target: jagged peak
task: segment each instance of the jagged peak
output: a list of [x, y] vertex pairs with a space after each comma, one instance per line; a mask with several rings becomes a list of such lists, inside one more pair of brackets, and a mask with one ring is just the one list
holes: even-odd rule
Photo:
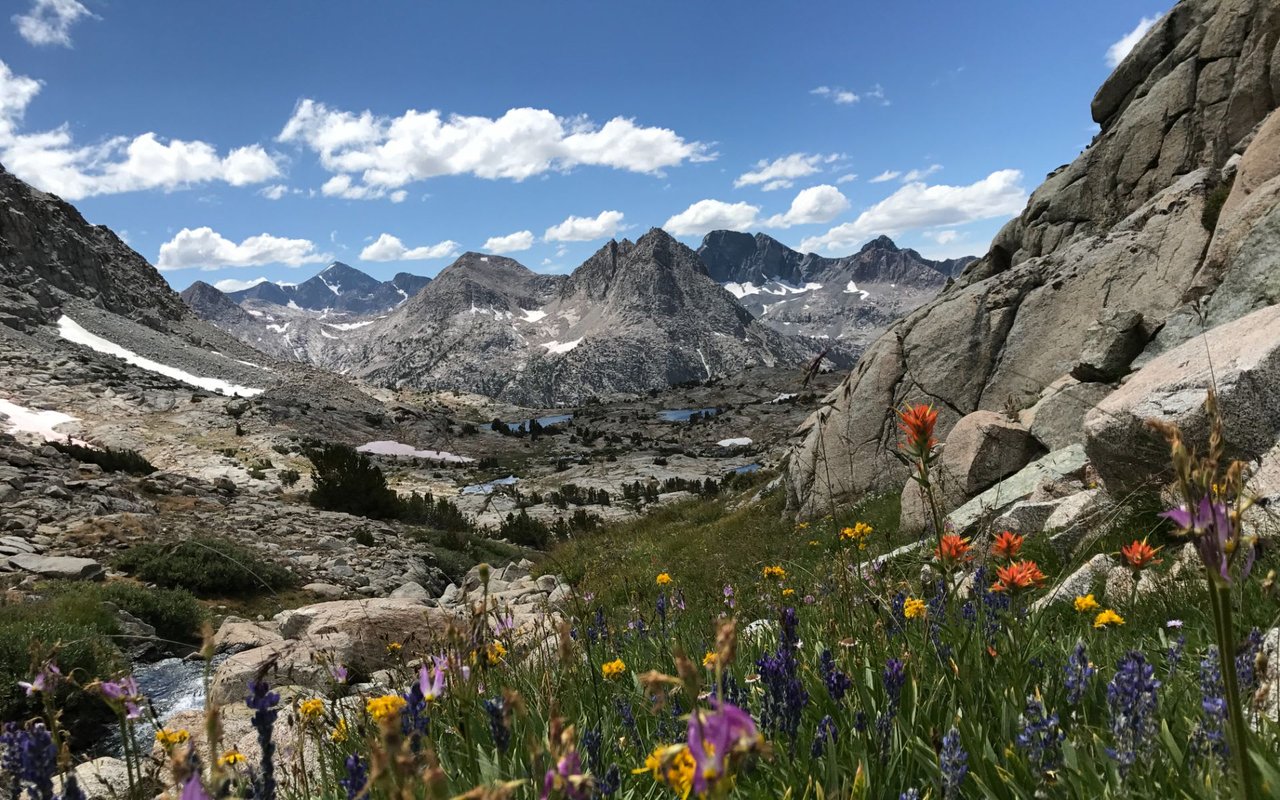
[[900, 249], [890, 237], [883, 234], [865, 243], [858, 253], [864, 253], [873, 250], [885, 250], [898, 253]]

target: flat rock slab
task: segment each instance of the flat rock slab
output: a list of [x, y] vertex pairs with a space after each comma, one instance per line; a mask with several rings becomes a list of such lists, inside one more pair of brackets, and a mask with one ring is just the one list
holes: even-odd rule
[[96, 580], [102, 578], [104, 571], [103, 566], [93, 559], [64, 556], [46, 556], [27, 553], [22, 553], [8, 557], [9, 564], [23, 571], [33, 573], [47, 578], [73, 580]]
[[996, 516], [1016, 503], [1029, 497], [1041, 483], [1050, 480], [1058, 480], [1070, 477], [1082, 471], [1087, 462], [1084, 447], [1080, 445], [1073, 445], [1067, 448], [1050, 453], [1027, 466], [1012, 476], [998, 483], [952, 512], [946, 519], [958, 533], [965, 533], [979, 524], [982, 520]]

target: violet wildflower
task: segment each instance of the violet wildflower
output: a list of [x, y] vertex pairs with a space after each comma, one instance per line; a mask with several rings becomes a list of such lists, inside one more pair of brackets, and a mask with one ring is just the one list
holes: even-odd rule
[[602, 796], [610, 796], [617, 792], [621, 784], [621, 772], [619, 767], [616, 763], [610, 765], [603, 775], [597, 782], [596, 788]]
[[50, 732], [43, 723], [34, 723], [24, 728], [13, 722], [7, 722], [0, 733], [0, 746], [3, 750], [3, 758], [0, 762], [3, 772], [13, 776], [12, 797], [16, 798], [20, 795], [23, 784], [31, 787], [31, 797], [41, 800], [50, 800], [53, 796], [53, 779], [56, 769], [57, 751]]
[[1059, 728], [1059, 719], [1056, 714], [1048, 715], [1041, 700], [1035, 696], [1028, 696], [1024, 712], [1020, 720], [1022, 727], [1016, 738], [1017, 746], [1025, 753], [1029, 763], [1038, 776], [1044, 777], [1062, 766], [1062, 744], [1066, 734]]
[[183, 785], [179, 800], [212, 800], [204, 786], [198, 773], [193, 773], [186, 781]]
[[500, 753], [505, 753], [510, 743], [510, 731], [507, 725], [504, 700], [500, 697], [496, 697], [482, 700], [482, 705], [488, 716], [489, 729], [495, 746]]
[[735, 590], [731, 584], [725, 584], [723, 588], [723, 596], [725, 604], [730, 611], [736, 607], [735, 597]]
[[1259, 683], [1259, 677], [1257, 671], [1258, 656], [1262, 650], [1263, 638], [1261, 631], [1256, 626], [1250, 630], [1245, 640], [1237, 650], [1236, 661], [1236, 671], [1240, 690], [1243, 695], [1251, 695], [1257, 690]]
[[892, 658], [887, 661], [882, 674], [882, 680], [887, 700], [886, 706], [876, 720], [876, 729], [879, 736], [882, 754], [887, 750], [893, 723], [898, 713], [901, 691], [906, 679], [904, 664], [900, 660]]
[[[429, 724], [429, 716], [427, 712], [427, 702], [423, 688], [423, 681], [419, 680], [411, 685], [409, 689], [403, 696], [405, 704], [400, 714], [402, 733], [409, 738], [412, 752], [419, 752], [421, 745], [421, 738]], [[425, 672], [425, 666], [421, 670]]]
[[353, 753], [345, 759], [346, 776], [339, 780], [339, 784], [346, 790], [348, 800], [359, 800], [368, 796], [368, 775], [366, 766], [358, 754]]
[[1113, 747], [1108, 749], [1108, 754], [1118, 762], [1123, 777], [1139, 758], [1147, 754], [1158, 729], [1158, 690], [1162, 684], [1154, 676], [1154, 669], [1140, 652], [1132, 651], [1119, 662], [1116, 673], [1107, 686], [1107, 705], [1110, 713]]
[[819, 722], [811, 748], [811, 756], [816, 759], [822, 757], [827, 744], [835, 745], [837, 736], [837, 727], [835, 721], [830, 715], [826, 715]]
[[79, 786], [74, 771], [66, 773], [61, 800], [87, 800], [86, 796]]
[[941, 750], [939, 754], [939, 763], [942, 779], [942, 797], [947, 800], [959, 796], [959, 791], [968, 771], [967, 763], [968, 755], [963, 747], [958, 729], [953, 726], [948, 733], [943, 737]]
[[119, 680], [99, 683], [99, 689], [105, 698], [123, 708], [127, 719], [131, 720], [140, 718], [142, 714], [139, 703], [143, 700], [138, 684], [132, 675]]
[[899, 800], [921, 800], [921, 796], [919, 790], [911, 788], [899, 794]]
[[668, 602], [666, 592], [660, 592], [656, 601], [656, 612], [663, 626], [665, 626], [667, 615], [667, 610]]
[[696, 764], [692, 785], [693, 792], [700, 795], [710, 792], [721, 779], [731, 777], [730, 761], [733, 756], [754, 749], [759, 743], [759, 733], [750, 714], [728, 703], [718, 702], [711, 712], [697, 709], [690, 715], [687, 733], [688, 750], [693, 756]]
[[60, 670], [54, 662], [47, 662], [35, 675], [31, 682], [19, 681], [18, 685], [25, 690], [26, 695], [30, 697], [36, 694], [52, 690], [56, 684], [57, 678], [61, 675]]
[[1202, 695], [1201, 706], [1201, 717], [1192, 736], [1192, 750], [1198, 756], [1204, 758], [1212, 756], [1224, 763], [1228, 752], [1225, 729], [1228, 711], [1225, 697], [1220, 655], [1216, 647], [1209, 647], [1199, 666], [1199, 672]]
[[549, 800], [554, 796], [558, 797], [562, 796], [568, 800], [587, 800], [590, 796], [590, 780], [583, 772], [580, 758], [576, 750], [569, 750], [545, 773], [543, 791], [539, 800]]
[[779, 645], [776, 652], [762, 656], [756, 663], [765, 692], [761, 720], [766, 727], [785, 733], [791, 739], [795, 738], [799, 727], [801, 712], [808, 702], [809, 696], [800, 677], [796, 654], [798, 644], [796, 611], [788, 607], [782, 612]]
[[329, 668], [330, 675], [336, 684], [343, 685], [347, 682], [349, 674], [347, 668], [341, 665], [334, 665]]
[[259, 800], [271, 800], [275, 797], [276, 785], [274, 770], [274, 758], [275, 746], [272, 734], [275, 722], [278, 716], [279, 694], [271, 691], [265, 679], [258, 677], [250, 682], [246, 705], [255, 711], [250, 721], [256, 731], [262, 755], [260, 765], [259, 773], [255, 778], [255, 797]]
[[643, 752], [643, 745], [640, 740], [637, 724], [633, 713], [632, 706], [621, 698], [615, 699], [615, 706], [626, 730], [631, 740], [638, 750]]
[[829, 649], [824, 649], [820, 656], [820, 671], [824, 682], [832, 699], [838, 702], [842, 700], [846, 693], [852, 686], [852, 680], [836, 666], [833, 655]]
[[682, 612], [686, 610], [686, 602], [684, 597], [682, 588], [677, 588], [672, 603], [673, 607], [678, 611]]
[[1083, 641], [1078, 641], [1065, 667], [1065, 685], [1067, 692], [1067, 701], [1072, 705], [1078, 705], [1087, 691], [1090, 679], [1096, 672], [1095, 668], [1089, 662]]
[[1179, 631], [1178, 636], [1169, 646], [1166, 652], [1166, 663], [1169, 674], [1172, 675], [1176, 670], [1181, 661], [1184, 652], [1186, 640], [1185, 635]]
[[1213, 500], [1207, 493], [1200, 500], [1194, 509], [1187, 506], [1181, 506], [1164, 512], [1160, 515], [1170, 520], [1187, 534], [1191, 536], [1204, 564], [1218, 582], [1229, 586], [1232, 582], [1231, 569], [1237, 558], [1244, 558], [1236, 580], [1243, 580], [1248, 577], [1257, 554], [1257, 536], [1243, 536], [1237, 516], [1227, 503]]

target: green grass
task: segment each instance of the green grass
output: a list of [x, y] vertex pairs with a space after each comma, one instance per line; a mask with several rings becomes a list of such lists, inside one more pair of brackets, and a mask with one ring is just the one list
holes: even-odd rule
[[260, 553], [223, 539], [203, 538], [168, 544], [146, 543], [132, 547], [115, 558], [114, 566], [142, 581], [168, 588], [180, 588], [202, 597], [232, 597], [267, 593], [291, 587], [296, 584], [296, 577], [283, 567], [264, 558]]
[[170, 642], [191, 644], [198, 643], [205, 614], [200, 604], [192, 594], [183, 589], [148, 588], [128, 581], [112, 581], [107, 583], [53, 582], [41, 586], [41, 591], [55, 597], [77, 595], [100, 603], [109, 602], [155, 628], [157, 636]]

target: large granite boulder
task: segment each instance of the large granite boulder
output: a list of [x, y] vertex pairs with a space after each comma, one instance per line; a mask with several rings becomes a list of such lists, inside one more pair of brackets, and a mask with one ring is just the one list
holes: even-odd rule
[[1114, 389], [1111, 384], [1103, 383], [1082, 382], [1067, 374], [1053, 382], [1043, 390], [1038, 401], [1031, 407], [1020, 412], [1019, 419], [1046, 449], [1055, 450], [1084, 442], [1083, 421], [1086, 413]]
[[1085, 421], [1086, 447], [1091, 461], [1113, 496], [1147, 485], [1153, 488], [1169, 474], [1169, 454], [1166, 442], [1148, 423], [1157, 422], [1178, 424], [1189, 444], [1204, 447], [1210, 425], [1203, 405], [1209, 388], [1216, 386], [1226, 443], [1232, 456], [1248, 459], [1260, 459], [1280, 438], [1280, 306], [1271, 306], [1209, 331], [1204, 337], [1187, 342], [1151, 361], [1088, 414]]

